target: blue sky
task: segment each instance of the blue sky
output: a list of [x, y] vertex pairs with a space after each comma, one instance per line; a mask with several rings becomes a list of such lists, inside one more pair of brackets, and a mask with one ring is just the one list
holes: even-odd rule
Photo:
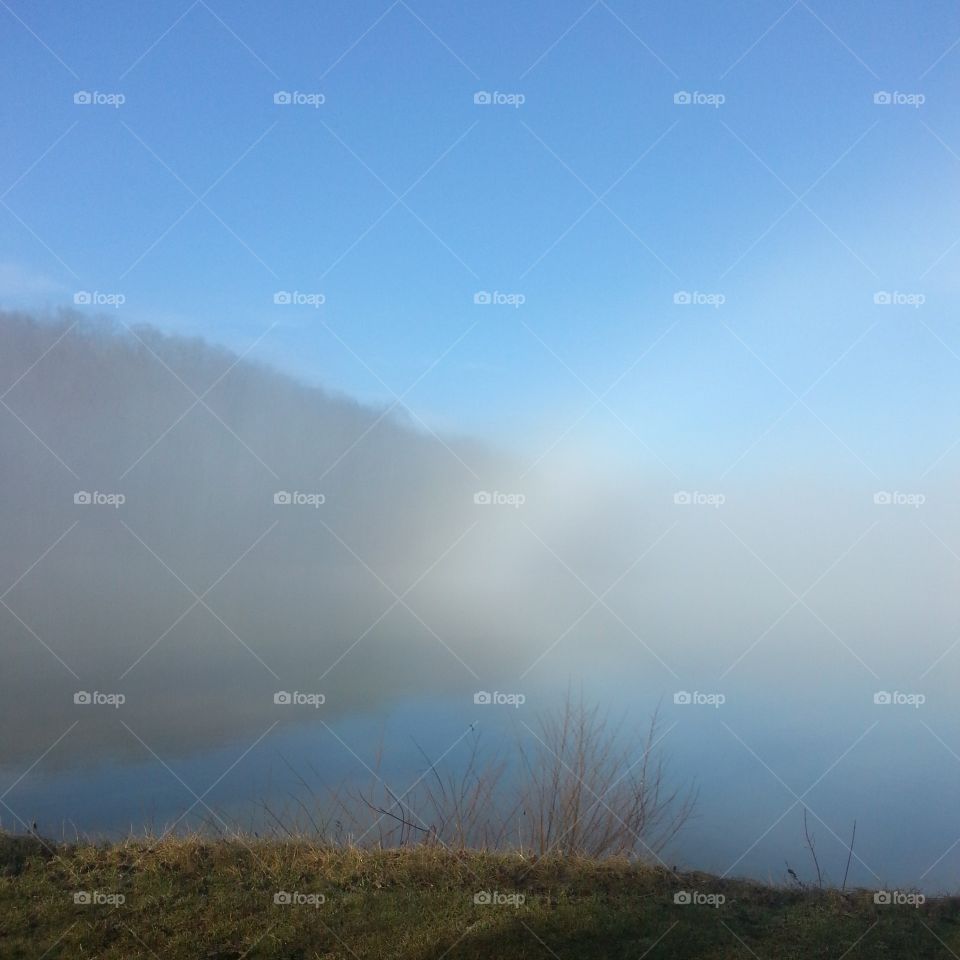
[[[673, 470], [721, 473], [761, 436], [749, 461], [774, 463], [786, 453], [830, 457], [852, 471], [926, 469], [954, 437], [951, 403], [960, 358], [955, 316], [960, 229], [960, 130], [955, 105], [960, 58], [960, 10], [946, 2], [647, 4], [568, 2], [447, 4], [422, 0], [280, 5], [214, 2], [31, 4], [11, 0], [0, 8], [0, 118], [8, 133], [0, 167], [0, 288], [4, 306], [69, 304], [78, 289], [123, 294], [123, 307], [83, 310], [202, 336], [366, 401], [403, 403], [433, 428], [475, 433], [536, 452], [577, 420], [567, 438], [649, 461], [652, 449]], [[278, 290], [323, 294], [322, 307], [273, 304]], [[522, 306], [473, 304], [477, 290], [522, 294]], [[923, 295], [922, 306], [874, 304], [880, 290]], [[277, 91], [323, 94], [322, 106], [273, 103]], [[124, 95], [123, 106], [73, 103], [76, 91]], [[523, 95], [522, 105], [473, 103], [478, 90]], [[723, 295], [723, 305], [673, 303], [678, 291]], [[678, 91], [723, 96], [723, 104], [673, 102]], [[923, 97], [923, 104], [873, 102], [878, 91]]]

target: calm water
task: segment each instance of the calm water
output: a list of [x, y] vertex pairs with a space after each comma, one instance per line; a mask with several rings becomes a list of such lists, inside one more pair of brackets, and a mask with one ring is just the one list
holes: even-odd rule
[[[798, 691], [767, 701], [768, 721], [758, 725], [755, 704], [737, 703], [738, 690], [733, 686], [720, 709], [663, 704], [665, 746], [673, 781], [695, 780], [700, 790], [698, 814], [665, 856], [669, 863], [761, 878], [782, 879], [786, 862], [808, 880], [813, 869], [803, 846], [802, 807], [807, 807], [822, 867], [837, 882], [842, 877], [851, 823], [857, 819], [856, 857], [851, 868], [852, 882], [869, 886], [916, 885], [928, 891], [954, 889], [960, 859], [950, 831], [960, 775], [946, 739], [942, 745], [931, 731], [952, 733], [948, 712], [929, 704], [904, 716], [882, 715], [871, 702], [845, 711], [842, 723], [824, 717], [829, 704]], [[431, 757], [439, 757], [475, 723], [484, 747], [515, 742], [524, 736], [538, 704], [551, 704], [550, 691], [534, 691], [523, 707], [476, 707], [471, 697], [432, 701], [400, 701], [376, 712], [338, 716], [321, 725], [318, 718], [276, 725], [261, 739], [252, 737], [182, 756], [152, 757], [145, 748], [125, 760], [72, 758], [70, 769], [51, 770], [43, 762], [10, 790], [3, 802], [47, 834], [73, 836], [75, 830], [108, 837], [146, 829], [205, 827], [224, 822], [268, 833], [274, 826], [263, 804], [292, 824], [307, 825], [296, 798], [312, 805], [326, 787], [341, 783], [368, 784], [379, 748], [384, 753], [376, 772], [400, 795], [424, 772], [426, 767], [412, 739]], [[632, 691], [608, 692], [604, 701], [641, 721]], [[470, 734], [441, 761], [443, 771], [465, 764]], [[23, 771], [12, 765], [2, 770], [7, 785]], [[129, 710], [131, 728], [136, 727], [135, 710]]]

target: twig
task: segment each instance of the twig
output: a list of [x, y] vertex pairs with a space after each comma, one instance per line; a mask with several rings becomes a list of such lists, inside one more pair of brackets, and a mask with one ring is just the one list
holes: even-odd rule
[[808, 831], [807, 814], [806, 808], [804, 808], [804, 831], [807, 845], [810, 851], [816, 870], [818, 883], [818, 887], [822, 889], [822, 876], [821, 871], [816, 854], [814, 842]]
[[842, 887], [842, 891], [845, 891], [849, 869], [853, 853], [856, 829], [856, 821], [854, 819], [851, 839], [849, 847], [848, 856], [846, 864], [846, 868], [844, 874]]

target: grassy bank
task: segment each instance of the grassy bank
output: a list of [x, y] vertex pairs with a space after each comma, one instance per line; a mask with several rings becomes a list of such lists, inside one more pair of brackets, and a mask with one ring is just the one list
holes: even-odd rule
[[298, 842], [252, 842], [179, 839], [111, 845], [46, 845], [29, 838], [0, 837], [0, 957], [13, 958], [165, 958], [309, 960], [316, 958], [450, 958], [737, 958], [949, 958], [960, 954], [960, 899], [936, 899], [919, 906], [875, 904], [872, 892], [846, 893], [792, 890], [612, 861], [545, 859], [421, 848], [404, 851], [329, 850]]

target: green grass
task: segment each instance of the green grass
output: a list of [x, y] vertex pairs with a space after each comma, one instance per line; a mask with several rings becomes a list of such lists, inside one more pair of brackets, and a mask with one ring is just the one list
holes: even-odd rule
[[[920, 907], [875, 905], [872, 892], [802, 891], [611, 861], [599, 862], [565, 858], [527, 859], [517, 854], [453, 853], [426, 847], [394, 852], [323, 848], [304, 842], [178, 839], [43, 847], [37, 840], [0, 836], [0, 956], [3, 960], [76, 958], [237, 960], [241, 957], [304, 960], [319, 958], [404, 958], [408, 960], [485, 958], [605, 958], [762, 958], [766, 959], [948, 958], [960, 955], [960, 898], [933, 899]], [[675, 904], [673, 895], [682, 890], [726, 897], [721, 906]], [[274, 904], [278, 891], [325, 897], [321, 905]], [[524, 897], [522, 905], [474, 903], [480, 890]], [[75, 904], [76, 892], [123, 896], [120, 905]]]

